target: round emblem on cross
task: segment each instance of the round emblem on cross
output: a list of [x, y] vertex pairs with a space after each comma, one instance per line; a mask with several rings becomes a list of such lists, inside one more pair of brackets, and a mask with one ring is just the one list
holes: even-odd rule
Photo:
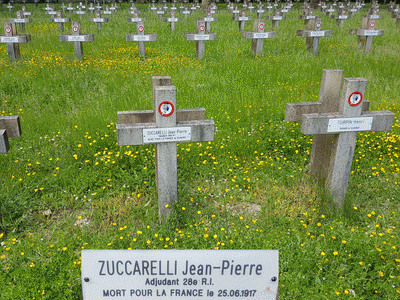
[[199, 27], [199, 31], [204, 31], [205, 30], [205, 26], [204, 25], [200, 25]]
[[310, 15], [313, 15], [313, 11], [310, 11]]
[[261, 23], [260, 25], [259, 23], [259, 28], [260, 30], [264, 30], [264, 26], [265, 27], [263, 23]]
[[72, 31], [76, 33], [79, 32], [79, 27], [77, 26], [73, 26], [72, 29]]
[[61, 18], [61, 12], [57, 12], [57, 17]]
[[159, 114], [164, 117], [168, 117], [172, 115], [174, 111], [174, 105], [169, 101], [165, 101], [161, 102], [158, 108]]
[[7, 33], [11, 33], [11, 31], [12, 31], [10, 27], [5, 27], [5, 32]]
[[321, 22], [317, 22], [316, 25], [315, 25], [317, 29], [321, 28]]
[[21, 14], [18, 10], [17, 14], [17, 18], [20, 18], [21, 16]]
[[174, 18], [175, 17], [175, 13], [173, 12], [171, 12], [171, 17]]
[[280, 11], [277, 11], [276, 14], [277, 15], [279, 16], [280, 15]]
[[374, 21], [370, 23], [370, 27], [373, 28], [375, 27], [375, 22]]
[[211, 13], [209, 12], [207, 12], [207, 16], [210, 17], [211, 15]]
[[138, 32], [143, 32], [144, 30], [144, 26], [140, 25], [138, 28]]
[[96, 17], [99, 18], [100, 18], [100, 13], [98, 12], [96, 12]]
[[243, 10], [242, 12], [242, 16], [245, 16], [246, 12], [246, 11]]
[[136, 17], [134, 18], [138, 17], [138, 13], [134, 13], [133, 17]]
[[349, 95], [348, 102], [350, 106], [358, 106], [362, 101], [363, 100], [363, 96], [361, 92], [357, 91], [355, 91]]

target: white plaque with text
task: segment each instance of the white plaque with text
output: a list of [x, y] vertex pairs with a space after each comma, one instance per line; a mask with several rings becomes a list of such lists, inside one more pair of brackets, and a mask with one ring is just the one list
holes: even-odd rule
[[168, 142], [172, 142], [191, 141], [191, 127], [174, 127], [172, 128], [161, 128], [143, 129], [143, 143], [155, 143]]
[[330, 119], [329, 121], [328, 128], [327, 132], [342, 132], [363, 131], [367, 131], [371, 130], [372, 125], [373, 117], [361, 117], [357, 118], [344, 118]]
[[209, 35], [195, 35], [194, 38], [194, 40], [209, 40]]
[[2, 36], [4, 37], [0, 37], [0, 42], [3, 43], [17, 43], [19, 42], [19, 38], [17, 37], [6, 37]]
[[83, 299], [87, 300], [116, 299], [144, 299], [155, 300], [180, 299], [184, 300], [193, 299], [276, 299], [279, 280], [279, 250], [273, 250], [82, 250], [81, 254], [82, 260], [81, 271]]
[[84, 42], [85, 40], [85, 36], [80, 36], [76, 35], [78, 36], [67, 36], [67, 41], [70, 42]]
[[310, 37], [323, 37], [324, 35], [324, 31], [311, 31], [310, 33]]
[[150, 41], [150, 36], [146, 35], [148, 36], [144, 35], [134, 35], [133, 37], [133, 41]]

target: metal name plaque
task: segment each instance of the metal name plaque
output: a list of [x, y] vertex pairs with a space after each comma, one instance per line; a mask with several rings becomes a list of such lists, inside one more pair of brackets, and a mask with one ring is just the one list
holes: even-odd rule
[[29, 23], [29, 20], [25, 19], [13, 19], [13, 22], [16, 23]]
[[214, 20], [214, 18], [210, 18], [207, 17], [203, 18], [203, 21], [208, 22], [213, 22]]
[[365, 36], [377, 36], [379, 32], [378, 30], [365, 30], [364, 33]]
[[381, 16], [377, 15], [370, 15], [369, 18], [369, 19], [373, 20], [371, 19], [380, 19]]
[[92, 22], [103, 22], [106, 20], [103, 18], [94, 18], [93, 17]]
[[70, 42], [84, 42], [85, 40], [85, 36], [67, 36], [67, 41]]
[[138, 35], [134, 35], [133, 37], [133, 41], [150, 41], [150, 36], [148, 36], [142, 35], [144, 36]]
[[340, 15], [339, 14], [338, 19], [346, 19], [349, 18], [345, 15]]
[[55, 18], [54, 17], [53, 22], [62, 23], [67, 23], [68, 21], [68, 19], [64, 18]]
[[253, 37], [256, 39], [263, 39], [268, 38], [268, 33], [254, 33]]
[[310, 33], [310, 37], [320, 37], [324, 36], [324, 31], [311, 31]]
[[363, 131], [370, 131], [372, 126], [373, 117], [361, 117], [359, 118], [346, 118], [330, 119], [328, 124], [328, 128], [327, 132], [342, 132]]
[[209, 40], [209, 35], [195, 35], [194, 38], [194, 40]]
[[171, 128], [161, 128], [143, 129], [143, 143], [153, 143], [170, 142], [191, 141], [191, 127], [175, 127]]
[[118, 299], [155, 299], [159, 300], [194, 299], [276, 299], [279, 279], [279, 250], [273, 250], [135, 250], [81, 250], [82, 261], [81, 268], [82, 292], [84, 300]]
[[274, 16], [273, 15], [272, 20], [276, 21], [279, 20], [283, 20], [283, 17], [281, 16]]
[[19, 38], [17, 37], [0, 37], [0, 42], [3, 43], [17, 43], [19, 42]]
[[249, 17], [238, 17], [238, 21], [245, 21], [249, 20]]

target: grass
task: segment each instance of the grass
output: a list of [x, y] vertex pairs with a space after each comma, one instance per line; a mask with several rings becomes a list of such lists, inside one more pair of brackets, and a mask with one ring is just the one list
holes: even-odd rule
[[[205, 58], [200, 61], [195, 58], [195, 43], [184, 41], [184, 32], [195, 32], [195, 20], [204, 14], [198, 12], [177, 24], [174, 32], [143, 6], [139, 6], [146, 21], [145, 32], [158, 34], [157, 42], [146, 43], [146, 59], [139, 57], [137, 44], [125, 42], [124, 33], [133, 32], [134, 25], [126, 22], [128, 4], [124, 3], [120, 11], [98, 30], [85, 16], [82, 20], [82, 32], [95, 33], [95, 42], [83, 44], [85, 60], [75, 61], [71, 43], [60, 43], [57, 24], [50, 24], [41, 7], [26, 6], [35, 13], [24, 31], [32, 35], [32, 41], [21, 45], [21, 61], [9, 64], [5, 45], [0, 46], [0, 115], [20, 115], [23, 135], [10, 141], [11, 152], [0, 156], [0, 279], [1, 299], [80, 299], [80, 250], [88, 249], [280, 249], [280, 295], [282, 299], [329, 299], [333, 298], [394, 299], [400, 295], [399, 214], [400, 194], [399, 165], [400, 124], [399, 120], [400, 36], [394, 21], [384, 9], [376, 28], [385, 30], [384, 36], [375, 38], [369, 55], [357, 48], [357, 37], [348, 35], [348, 29], [358, 27], [365, 8], [340, 28], [321, 13], [322, 29], [332, 30], [332, 37], [320, 39], [320, 54], [314, 57], [305, 47], [305, 39], [296, 36], [296, 30], [305, 28], [296, 7], [276, 29], [267, 21], [265, 30], [275, 30], [276, 38], [264, 41], [263, 56], [251, 57], [251, 42], [243, 39], [229, 13], [221, 6], [217, 21], [211, 25], [211, 31], [217, 33], [217, 40], [206, 42]], [[344, 77], [363, 77], [368, 80], [366, 98], [371, 101], [371, 110], [392, 110], [396, 115], [391, 132], [358, 133], [348, 191], [344, 207], [338, 210], [327, 198], [322, 184], [308, 172], [312, 137], [300, 134], [300, 123], [284, 122], [285, 103], [317, 101], [322, 69], [344, 69]], [[216, 125], [215, 142], [178, 144], [178, 177], [179, 197], [167, 222], [159, 225], [158, 218], [153, 145], [120, 148], [115, 141], [116, 111], [152, 109], [151, 76], [170, 76], [177, 89], [178, 108], [205, 107]], [[4, 6], [0, 10], [0, 20], [6, 22], [12, 16]], [[252, 22], [246, 22], [246, 30], [252, 30]]]

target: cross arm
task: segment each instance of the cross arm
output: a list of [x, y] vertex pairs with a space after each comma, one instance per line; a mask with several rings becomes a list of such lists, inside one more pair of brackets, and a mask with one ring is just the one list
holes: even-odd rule
[[331, 30], [322, 30], [318, 31], [308, 30], [298, 30], [297, 32], [297, 36], [308, 37], [327, 37], [331, 36]]
[[362, 113], [360, 117], [348, 117], [344, 118], [338, 113], [308, 114], [304, 114], [302, 118], [301, 131], [304, 135], [311, 134], [328, 134], [342, 132], [374, 131], [390, 131], [393, 123], [394, 115], [391, 111], [368, 111]]
[[206, 40], [216, 40], [217, 38], [217, 34], [215, 33], [202, 34], [196, 33], [185, 33], [185, 37], [187, 41], [191, 41]]
[[21, 134], [21, 130], [19, 116], [3, 116], [5, 117], [0, 117], [0, 130], [6, 130], [7, 132], [7, 136], [10, 137], [19, 137]]
[[264, 39], [275, 38], [275, 32], [242, 32], [242, 38], [249, 39]]
[[[167, 128], [162, 128], [156, 127], [156, 123], [140, 123], [136, 124], [117, 124], [117, 141], [119, 146], [138, 145], [144, 145], [144, 137], [143, 133], [145, 129], [157, 129], [164, 130]], [[197, 121], [193, 121], [177, 122], [176, 126], [169, 129], [178, 129], [184, 127], [191, 127], [190, 140], [184, 140], [190, 142], [195, 142], [214, 141], [214, 131], [215, 125], [213, 120], [199, 120]], [[178, 139], [172, 142], [180, 142]]]
[[60, 37], [60, 42], [76, 42], [74, 41], [83, 42], [90, 42], [94, 41], [94, 34], [82, 34], [78, 35], [68, 34], [61, 34]]

